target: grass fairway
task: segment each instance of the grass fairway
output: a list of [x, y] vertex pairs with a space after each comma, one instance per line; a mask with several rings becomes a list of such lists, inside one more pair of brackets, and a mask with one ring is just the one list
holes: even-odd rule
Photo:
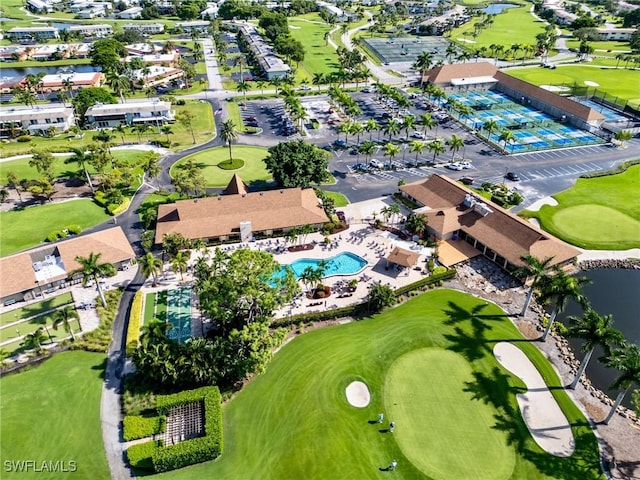
[[32, 207], [22, 210], [14, 210], [0, 213], [0, 224], [2, 228], [0, 240], [0, 256], [5, 256], [18, 251], [43, 243], [50, 233], [70, 225], [78, 225], [83, 229], [96, 225], [111, 218], [104, 209], [89, 199], [79, 199], [60, 203], [48, 204]]
[[[465, 390], [464, 385], [474, 383], [471, 367], [462, 356], [454, 352], [437, 348], [424, 348], [407, 353], [393, 363], [387, 375], [384, 391], [385, 405], [390, 418], [399, 426], [394, 432], [394, 436], [405, 456], [422, 472], [432, 478], [506, 479], [510, 477], [515, 463], [515, 453], [508, 445], [504, 433], [492, 428], [495, 422], [493, 409], [488, 405], [480, 403], [474, 408], [468, 408], [473, 402], [473, 391]], [[443, 436], [436, 432], [447, 432]], [[426, 405], [430, 411], [425, 414]]]
[[[110, 477], [102, 440], [100, 420], [100, 398], [105, 355], [78, 351], [57, 354], [40, 366], [22, 373], [8, 376], [0, 380], [1, 395], [0, 400], [2, 419], [0, 426], [0, 452], [3, 464], [2, 479], [105, 479]], [[40, 466], [43, 461], [64, 462], [68, 470], [70, 461], [76, 461], [77, 472], [7, 472], [5, 461], [35, 460]]]
[[[428, 292], [382, 314], [360, 321], [313, 331], [296, 338], [278, 352], [263, 375], [258, 376], [223, 407], [225, 452], [216, 462], [193, 466], [161, 477], [184, 480], [208, 478], [239, 479], [359, 479], [382, 478], [410, 479], [429, 478], [421, 469], [432, 457], [450, 448], [451, 463], [436, 462], [429, 472], [435, 480], [472, 478], [476, 475], [458, 476], [460, 472], [477, 462], [484, 469], [494, 467], [504, 479], [600, 478], [596, 440], [584, 417], [561, 388], [552, 389], [573, 428], [576, 444], [575, 454], [568, 458], [554, 457], [542, 451], [530, 436], [516, 404], [516, 394], [523, 391], [524, 385], [499, 366], [491, 351], [496, 341], [516, 341], [538, 368], [550, 387], [560, 387], [561, 383], [552, 367], [534, 345], [524, 341], [514, 326], [499, 308], [482, 300], [453, 290], [442, 289]], [[419, 411], [420, 419], [404, 420], [396, 405], [388, 405], [389, 385], [395, 382], [399, 388], [411, 389], [424, 401]], [[365, 408], [354, 408], [346, 401], [345, 388], [354, 380], [365, 381], [371, 393], [371, 404]], [[420, 451], [403, 446], [405, 436], [415, 429], [424, 444], [446, 443], [417, 461]], [[471, 447], [472, 437], [461, 441], [468, 427], [473, 429], [469, 435], [487, 432], [486, 449]], [[412, 357], [412, 353], [434, 348], [440, 357]], [[392, 473], [381, 472], [394, 459], [398, 460], [398, 469]], [[395, 434], [385, 433], [389, 419], [397, 421]], [[375, 420], [379, 412], [385, 412], [385, 424], [377, 424]], [[396, 361], [405, 362], [401, 372], [393, 373]], [[415, 383], [413, 387], [405, 386], [406, 380]], [[396, 419], [388, 417], [390, 413], [401, 415]]]
[[637, 200], [637, 193], [640, 188], [640, 165], [636, 165], [619, 174], [589, 179], [578, 179], [574, 186], [553, 196], [558, 202], [557, 206], [544, 205], [538, 212], [524, 212], [525, 216], [538, 218], [543, 228], [566, 241], [582, 248], [622, 250], [640, 247], [640, 205]]
[[607, 92], [610, 96], [619, 97], [634, 105], [640, 105], [640, 95], [638, 91], [638, 71], [630, 70], [579, 65], [560, 65], [554, 70], [544, 69], [537, 67], [509, 70], [508, 74], [536, 85], [560, 85], [565, 84], [570, 86], [575, 83], [579, 86], [585, 86], [584, 80], [599, 83], [598, 90]]
[[306, 78], [310, 83], [314, 73], [318, 73], [327, 74], [335, 70], [339, 67], [336, 51], [325, 41], [324, 37], [325, 33], [331, 30], [330, 25], [323, 23], [317, 23], [296, 17], [288, 20], [291, 36], [301, 42], [306, 50], [305, 58], [298, 68], [306, 74]]
[[172, 166], [171, 171], [172, 177], [176, 169], [191, 159], [201, 170], [209, 187], [226, 187], [234, 174], [238, 174], [246, 184], [265, 182], [271, 179], [271, 175], [267, 170], [263, 160], [267, 155], [267, 149], [258, 147], [240, 146], [232, 146], [232, 154], [234, 159], [240, 159], [244, 161], [244, 166], [235, 170], [228, 170], [218, 167], [218, 164], [229, 160], [229, 152], [227, 147], [219, 147], [203, 151], [189, 156], [182, 159]]

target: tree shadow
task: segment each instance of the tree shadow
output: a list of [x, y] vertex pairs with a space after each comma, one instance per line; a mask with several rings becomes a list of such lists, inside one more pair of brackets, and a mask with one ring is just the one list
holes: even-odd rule
[[487, 342], [483, 337], [479, 336], [467, 335], [461, 327], [456, 326], [454, 329], [454, 334], [443, 334], [444, 338], [449, 341], [448, 349], [460, 354], [466, 358], [470, 362], [482, 359], [486, 354], [487, 346]]
[[101, 362], [97, 364], [92, 366], [91, 369], [99, 371], [99, 377], [102, 381], [103, 380], [105, 379], [105, 375], [107, 363], [107, 358], [105, 357]]

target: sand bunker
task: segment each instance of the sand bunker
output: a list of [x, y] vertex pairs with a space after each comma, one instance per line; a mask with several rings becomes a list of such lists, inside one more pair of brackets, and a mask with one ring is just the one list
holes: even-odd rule
[[463, 38], [457, 38], [457, 40], [462, 42], [465, 43], [475, 44], [477, 42], [475, 41]]
[[494, 346], [493, 353], [500, 364], [523, 381], [526, 385], [528, 390], [526, 394], [517, 394], [517, 401], [524, 420], [531, 434], [538, 445], [547, 452], [558, 457], [567, 457], [573, 454], [575, 444], [571, 428], [565, 416], [552, 395], [540, 374], [532, 363], [522, 351], [511, 343], [501, 342]]
[[540, 85], [540, 88], [553, 92], [566, 92], [570, 91], [570, 88], [565, 86], [544, 85]]
[[346, 394], [347, 400], [351, 405], [355, 407], [362, 408], [368, 406], [370, 402], [370, 393], [366, 384], [360, 381], [354, 381], [347, 386], [346, 390]]
[[590, 86], [596, 87], [600, 86], [599, 83], [592, 81], [585, 80], [584, 83], [585, 85]]

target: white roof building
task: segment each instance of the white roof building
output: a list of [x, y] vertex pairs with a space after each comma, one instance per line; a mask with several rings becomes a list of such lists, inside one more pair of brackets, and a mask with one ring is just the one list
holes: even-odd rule
[[32, 107], [18, 107], [14, 106], [7, 108], [0, 108], [0, 136], [8, 136], [12, 126], [21, 128], [28, 131], [31, 134], [46, 134], [52, 127], [57, 132], [65, 131], [75, 124], [74, 108], [59, 104], [50, 104], [48, 105], [40, 105]]

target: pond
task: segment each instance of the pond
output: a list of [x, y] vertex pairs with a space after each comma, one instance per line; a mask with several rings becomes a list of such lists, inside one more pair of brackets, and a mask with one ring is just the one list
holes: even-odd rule
[[[601, 315], [612, 315], [615, 327], [623, 333], [627, 341], [640, 345], [640, 323], [637, 313], [640, 309], [640, 270], [622, 269], [594, 269], [580, 274], [592, 280], [592, 284], [585, 286], [583, 289], [590, 302], [593, 309]], [[612, 391], [608, 388], [617, 376], [616, 370], [606, 368], [596, 359], [603, 355], [601, 348], [596, 350], [586, 370], [587, 376], [596, 387], [606, 392], [612, 399], [616, 397], [618, 391]], [[574, 302], [570, 302], [562, 316], [561, 320], [567, 325], [566, 317], [571, 316], [582, 316], [582, 310]], [[579, 359], [583, 359], [584, 353], [580, 351], [581, 341], [570, 339], [569, 343]], [[623, 405], [630, 407], [631, 394], [626, 395]]]
[[100, 67], [93, 67], [95, 66], [84, 64], [86, 65], [53, 66], [39, 67], [7, 67], [2, 64], [1, 73], [1, 77], [23, 77], [29, 74], [37, 75], [38, 73], [43, 72], [46, 74], [56, 74], [62, 68], [66, 69], [71, 68], [74, 72], [81, 73], [100, 71]]
[[486, 13], [487, 14], [499, 14], [508, 9], [518, 7], [518, 5], [511, 4], [507, 4], [495, 3], [497, 4], [492, 4], [482, 10], [482, 12]]

